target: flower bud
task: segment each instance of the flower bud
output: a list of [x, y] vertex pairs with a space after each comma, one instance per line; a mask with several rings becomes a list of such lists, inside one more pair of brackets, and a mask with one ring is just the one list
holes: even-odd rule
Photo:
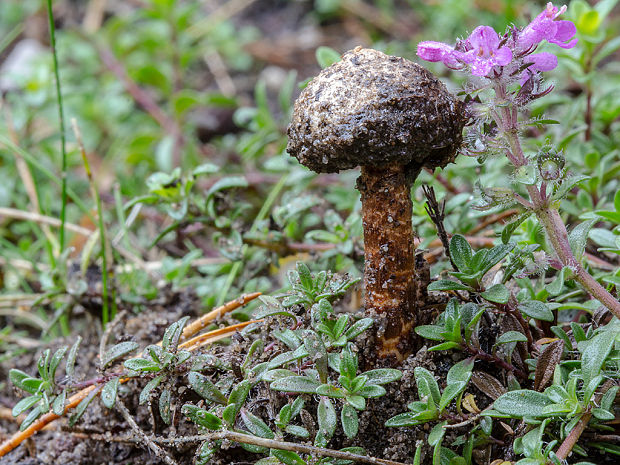
[[553, 148], [545, 145], [537, 155], [537, 163], [539, 172], [542, 179], [546, 181], [554, 181], [559, 179], [562, 175], [565, 164], [565, 159], [562, 151], [557, 151]]

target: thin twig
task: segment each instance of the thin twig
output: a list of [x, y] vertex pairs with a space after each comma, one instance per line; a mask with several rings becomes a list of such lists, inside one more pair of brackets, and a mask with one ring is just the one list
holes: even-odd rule
[[330, 457], [343, 460], [348, 460], [375, 465], [406, 465], [406, 464], [389, 460], [366, 456], [351, 453], [290, 442], [267, 439], [236, 432], [228, 431], [223, 431], [205, 435], [201, 435], [169, 439], [164, 439], [165, 442], [170, 443], [213, 441], [224, 439], [246, 444], [249, 444], [281, 450], [285, 450], [309, 454], [315, 456], [326, 457]]
[[121, 399], [117, 399], [115, 405], [117, 409], [125, 419], [134, 433], [139, 436], [149, 449], [159, 458], [169, 465], [178, 465], [176, 461], [165, 451], [151, 440], [147, 434], [139, 427], [122, 401]]
[[438, 236], [443, 246], [445, 255], [449, 260], [454, 270], [459, 271], [453, 260], [450, 254], [448, 234], [445, 229], [444, 223], [445, 215], [445, 199], [440, 206], [436, 198], [434, 188], [431, 186], [423, 186], [423, 191], [427, 201], [425, 205], [425, 209], [431, 219], [437, 228]]
[[478, 224], [469, 231], [469, 235], [473, 235], [484, 229], [492, 224], [499, 222], [503, 220], [519, 213], [519, 210], [515, 209], [510, 209], [503, 212], [491, 215], [485, 217], [483, 221]]
[[261, 291], [243, 295], [238, 298], [223, 305], [202, 316], [193, 322], [187, 325], [184, 329], [181, 336], [182, 341], [188, 339], [204, 328], [213, 321], [227, 313], [247, 304], [261, 295]]
[[[4, 217], [29, 221], [45, 224], [56, 227], [60, 227], [62, 224], [59, 219], [33, 212], [30, 212], [7, 207], [0, 207], [0, 217], [4, 216]], [[86, 236], [90, 236], [94, 233], [92, 230], [70, 223], [65, 223], [65, 229]]]

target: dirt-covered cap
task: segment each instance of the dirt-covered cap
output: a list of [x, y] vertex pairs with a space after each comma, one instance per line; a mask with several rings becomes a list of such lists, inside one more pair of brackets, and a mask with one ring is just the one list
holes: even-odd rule
[[406, 165], [412, 174], [423, 167], [435, 168], [453, 161], [456, 151], [462, 143], [462, 131], [465, 121], [462, 105], [431, 72], [411, 61], [374, 50], [358, 47], [343, 54], [342, 60], [325, 69], [307, 85], [295, 103], [292, 121], [288, 128], [289, 143], [286, 150], [304, 165], [316, 172], [336, 172], [361, 166], [370, 166], [378, 168], [396, 163]]

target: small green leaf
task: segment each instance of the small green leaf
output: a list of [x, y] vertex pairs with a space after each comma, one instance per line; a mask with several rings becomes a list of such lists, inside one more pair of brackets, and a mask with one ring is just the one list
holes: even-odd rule
[[356, 393], [362, 396], [368, 398], [380, 397], [386, 394], [386, 390], [382, 386], [376, 385], [366, 385]]
[[363, 375], [367, 377], [367, 385], [381, 385], [389, 383], [401, 379], [403, 374], [400, 370], [387, 368], [381, 368], [379, 369], [375, 369], [364, 372]]
[[495, 345], [499, 345], [514, 342], [527, 342], [527, 337], [523, 334], [517, 331], [508, 331], [496, 339]]
[[306, 462], [296, 453], [292, 451], [283, 450], [275, 449], [271, 449], [270, 453], [280, 461], [286, 465], [306, 465]]
[[327, 397], [322, 397], [317, 408], [318, 430], [315, 439], [315, 445], [318, 447], [326, 447], [333, 435], [337, 424], [337, 417], [336, 412], [332, 403]]
[[72, 428], [83, 415], [90, 404], [93, 400], [99, 393], [101, 389], [93, 389], [78, 405], [75, 410], [74, 414], [69, 418], [69, 424]]
[[447, 421], [444, 421], [434, 426], [430, 433], [429, 432], [428, 441], [429, 445], [434, 446], [438, 445], [442, 440], [444, 436], [446, 431], [443, 427], [447, 424]]
[[184, 327], [186, 323], [189, 319], [189, 316], [186, 316], [171, 324], [166, 330], [162, 339], [162, 349], [165, 351], [172, 351], [176, 350]]
[[268, 382], [272, 382], [278, 379], [292, 376], [296, 376], [295, 372], [287, 369], [276, 369], [270, 370], [264, 372], [261, 377], [261, 380]]
[[592, 408], [592, 410], [591, 411], [594, 417], [602, 421], [610, 421], [615, 419], [615, 415], [611, 411], [602, 409], [600, 408]]
[[135, 358], [133, 359], [129, 359], [124, 362], [124, 366], [128, 369], [135, 371], [149, 372], [153, 372], [160, 371], [161, 367], [153, 361], [148, 360], [140, 358]]
[[584, 341], [578, 344], [579, 351], [582, 353], [582, 359], [581, 366], [585, 386], [600, 373], [607, 357], [611, 351], [614, 345], [614, 341], [617, 336], [617, 331], [611, 330], [601, 331], [588, 341]]
[[358, 367], [357, 356], [352, 353], [349, 347], [345, 347], [342, 351], [340, 355], [340, 374], [345, 377], [351, 380], [356, 377]]
[[172, 414], [171, 409], [171, 394], [170, 389], [166, 388], [162, 390], [160, 395], [158, 404], [159, 410], [160, 415], [165, 424], [170, 425], [171, 421]]
[[441, 396], [438, 385], [432, 373], [423, 367], [416, 367], [414, 370], [414, 375], [417, 384], [419, 397], [421, 398], [429, 397], [433, 401], [435, 405], [439, 404]]
[[471, 287], [454, 281], [443, 279], [445, 280], [439, 280], [431, 283], [427, 286], [428, 291], [456, 291], [460, 290], [465, 291], [469, 291], [471, 292], [475, 290]]
[[537, 320], [548, 321], [552, 322], [554, 320], [554, 316], [551, 310], [542, 302], [535, 300], [525, 301], [518, 304], [518, 309], [526, 315]]
[[42, 397], [41, 395], [34, 395], [32, 396], [26, 397], [22, 399], [13, 407], [12, 412], [12, 416], [16, 417], [24, 412], [40, 401]]
[[293, 351], [286, 352], [278, 355], [269, 361], [268, 369], [277, 368], [288, 363], [308, 356], [308, 353], [303, 344]]
[[349, 327], [344, 334], [347, 340], [348, 341], [353, 339], [370, 327], [373, 323], [372, 318], [364, 318], [359, 320]]
[[569, 234], [569, 242], [574, 255], [577, 260], [581, 260], [583, 256], [585, 249], [587, 241], [588, 235], [591, 229], [598, 220], [596, 218], [591, 220], [582, 222], [573, 228]]
[[131, 341], [126, 341], [117, 344], [108, 349], [104, 354], [101, 360], [101, 367], [105, 368], [109, 365], [114, 361], [122, 357], [135, 350], [139, 347], [138, 343]]
[[[550, 284], [546, 286], [546, 289], [550, 295], [554, 296], [559, 295], [562, 291], [567, 274], [570, 273], [570, 269], [567, 267], [563, 267], [558, 273], [555, 278]], [[553, 321], [551, 320], [544, 320], [547, 321]]]
[[327, 378], [328, 365], [327, 350], [320, 335], [318, 335], [315, 331], [309, 330], [305, 330], [303, 333], [303, 342], [311, 360], [313, 361], [318, 372], [322, 382], [326, 382]]
[[305, 393], [314, 394], [316, 390], [320, 385], [319, 382], [311, 378], [304, 376], [293, 376], [289, 377], [278, 379], [271, 383], [270, 388], [274, 390], [288, 392]]
[[139, 405], [142, 405], [147, 402], [153, 389], [154, 389], [159, 385], [162, 380], [164, 375], [159, 375], [148, 382], [142, 390], [139, 396]]
[[296, 269], [299, 277], [300, 283], [303, 288], [307, 290], [313, 290], [313, 282], [311, 274], [309, 269], [305, 263], [301, 262], [296, 262]]
[[78, 336], [76, 341], [71, 348], [69, 354], [65, 363], [65, 375], [71, 378], [73, 375], [75, 362], [77, 355], [78, 350], [82, 340], [82, 336]]
[[531, 185], [535, 184], [537, 180], [537, 176], [536, 167], [532, 165], [524, 165], [519, 167], [515, 171], [515, 180], [519, 183], [527, 185]]
[[101, 392], [101, 400], [105, 407], [110, 408], [114, 406], [116, 400], [118, 388], [120, 383], [120, 378], [116, 377], [107, 382], [104, 386]]
[[552, 198], [552, 202], [563, 199], [572, 189], [575, 186], [581, 182], [589, 178], [589, 176], [583, 175], [572, 176], [564, 179], [562, 183], [555, 193], [553, 194]]
[[353, 407], [348, 404], [344, 404], [341, 411], [341, 423], [345, 434], [349, 439], [353, 438], [357, 435], [359, 426], [359, 418], [357, 412]]
[[251, 389], [252, 385], [252, 381], [245, 379], [236, 385], [231, 392], [228, 399], [228, 407], [234, 406], [229, 414], [231, 415], [233, 420], [229, 423], [234, 425], [234, 419], [236, 419], [238, 413], [241, 408], [244, 404]]
[[41, 405], [37, 405], [26, 417], [22, 422], [20, 425], [20, 431], [24, 431], [26, 429], [41, 416], [44, 412], [44, 410]]
[[502, 284], [497, 283], [485, 291], [480, 294], [482, 297], [488, 301], [496, 303], [505, 304], [507, 303], [510, 297], [510, 293], [508, 289]]
[[304, 438], [304, 439], [309, 437], [309, 433], [307, 429], [301, 426], [295, 425], [287, 425], [285, 429], [285, 431], [289, 434], [291, 434], [297, 437]]
[[444, 326], [434, 325], [422, 325], [416, 327], [415, 330], [416, 333], [423, 338], [437, 341], [441, 341], [445, 339], [442, 334], [445, 330]]
[[246, 409], [241, 409], [241, 417], [247, 429], [254, 435], [263, 438], [270, 439], [274, 439], [275, 435], [270, 429], [265, 422], [264, 422], [258, 417], [250, 412]]
[[195, 465], [208, 465], [219, 449], [221, 441], [217, 441], [213, 442], [209, 441], [204, 441], [197, 451]]
[[455, 382], [457, 383], [448, 384], [444, 390], [441, 397], [438, 407], [440, 412], [442, 412], [449, 405], [451, 401], [459, 395], [466, 387], [466, 383], [460, 382]]
[[222, 422], [220, 418], [211, 413], [190, 404], [185, 404], [182, 408], [182, 413], [189, 417], [192, 421], [198, 425], [207, 429], [215, 431], [219, 430], [222, 426]]
[[55, 398], [52, 404], [52, 410], [56, 415], [61, 416], [64, 414], [65, 410], [66, 400], [67, 394], [67, 390], [65, 389]]
[[205, 399], [217, 403], [224, 405], [228, 404], [228, 400], [224, 394], [205, 376], [195, 371], [191, 371], [188, 376], [188, 379], [193, 390]]
[[233, 427], [235, 422], [238, 409], [236, 405], [234, 404], [229, 404], [222, 412], [222, 418], [226, 423], [229, 427]]
[[543, 416], [542, 412], [543, 408], [553, 403], [546, 395], [535, 391], [525, 390], [518, 390], [508, 392], [500, 396], [493, 404], [493, 408], [501, 413], [507, 414], [516, 418], [530, 417], [535, 418]]
[[68, 348], [68, 347], [64, 346], [66, 347], [62, 347], [55, 352], [51, 359], [49, 367], [49, 374], [50, 380], [54, 381], [57, 368]]
[[514, 220], [506, 225], [503, 229], [501, 233], [501, 239], [504, 244], [508, 244], [511, 237], [517, 229], [528, 217], [532, 215], [531, 210], [520, 215]]
[[366, 399], [361, 395], [350, 395], [346, 397], [347, 402], [356, 409], [360, 411], [361, 411], [365, 410], [366, 406]]
[[316, 394], [330, 397], [335, 398], [344, 398], [346, 395], [344, 390], [336, 387], [329, 384], [323, 384], [319, 386], [315, 389]]
[[30, 375], [18, 369], [10, 369], [9, 374], [9, 378], [12, 384], [18, 388], [23, 390], [27, 390], [24, 387], [23, 382], [25, 379], [30, 378]]
[[450, 255], [453, 261], [459, 270], [463, 272], [469, 270], [470, 266], [469, 264], [472, 258], [472, 250], [465, 237], [459, 234], [455, 234], [452, 238], [449, 245]]
[[462, 346], [459, 343], [450, 341], [432, 347], [427, 350], [432, 351], [448, 350], [452, 349], [459, 348]]

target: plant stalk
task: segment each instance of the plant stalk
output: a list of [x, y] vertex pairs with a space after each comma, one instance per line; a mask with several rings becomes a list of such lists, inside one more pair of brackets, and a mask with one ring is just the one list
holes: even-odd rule
[[[620, 319], [620, 301], [613, 296], [588, 273], [574, 255], [571, 248], [566, 227], [557, 210], [551, 206], [545, 194], [535, 185], [529, 185], [527, 188], [534, 213], [544, 228], [550, 244], [564, 266], [568, 267], [573, 272], [575, 280], [580, 283], [589, 294], [610, 310], [610, 312]], [[510, 147], [508, 158], [516, 168], [526, 165], [528, 161], [523, 152], [518, 134], [517, 113], [513, 106], [504, 104], [507, 97], [506, 88], [499, 86], [495, 89], [497, 102], [502, 104], [501, 119], [496, 122], [503, 129]]]
[[410, 196], [411, 182], [403, 166], [394, 165], [387, 168], [376, 169], [369, 167], [363, 167], [357, 185], [362, 197], [362, 218], [363, 222], [365, 267], [364, 274], [365, 302], [366, 309], [375, 312], [378, 318], [380, 345], [378, 352], [381, 358], [395, 357], [398, 362], [410, 353], [413, 347], [413, 329], [416, 324], [416, 296], [415, 249], [412, 230], [412, 202]]

